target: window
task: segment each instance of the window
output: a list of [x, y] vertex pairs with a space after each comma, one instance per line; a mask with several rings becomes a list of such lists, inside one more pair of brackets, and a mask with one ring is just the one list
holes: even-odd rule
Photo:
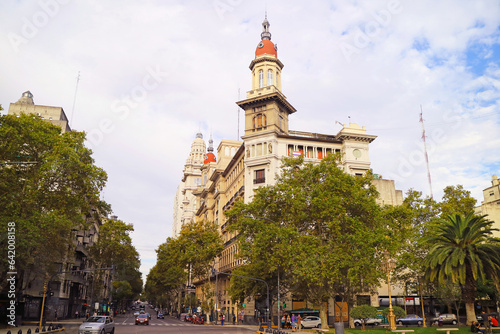
[[261, 128], [267, 126], [267, 123], [266, 116], [262, 114], [258, 114], [254, 117], [253, 122], [254, 128]]
[[262, 88], [264, 85], [263, 79], [264, 80], [263, 76], [263, 72], [261, 69], [259, 72], [259, 88]]
[[254, 184], [258, 184], [265, 183], [265, 171], [264, 169], [260, 169], [255, 171], [255, 175]]
[[273, 72], [272, 70], [268, 70], [267, 84], [268, 86], [273, 85]]

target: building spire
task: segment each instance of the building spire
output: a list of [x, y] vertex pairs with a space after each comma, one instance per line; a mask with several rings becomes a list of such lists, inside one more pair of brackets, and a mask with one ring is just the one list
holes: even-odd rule
[[262, 24], [263, 28], [263, 32], [261, 34], [261, 39], [264, 40], [271, 40], [271, 34], [269, 30], [270, 24], [268, 20], [267, 19], [267, 10], [265, 14], [265, 19]]
[[214, 149], [213, 147], [213, 143], [212, 134], [210, 134], [209, 145], [207, 151], [213, 153]]

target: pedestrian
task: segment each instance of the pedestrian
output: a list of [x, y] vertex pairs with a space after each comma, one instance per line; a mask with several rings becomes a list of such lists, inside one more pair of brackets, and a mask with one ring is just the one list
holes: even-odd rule
[[483, 311], [482, 311], [481, 315], [483, 323], [484, 329], [485, 327], [485, 332], [486, 334], [490, 334], [492, 333], [491, 329], [490, 316]]
[[286, 317], [284, 314], [281, 319], [281, 328], [285, 329], [286, 327]]
[[221, 326], [223, 326], [224, 319], [224, 315], [222, 314], [221, 313], [220, 318]]
[[75, 318], [78, 319], [79, 317], [79, 313], [77, 309], [75, 312]]
[[241, 325], [243, 324], [243, 313], [240, 313], [238, 316], [238, 324]]
[[438, 320], [438, 326], [441, 327], [443, 326], [443, 319], [442, 315], [439, 315]]
[[291, 320], [292, 332], [295, 332], [296, 330], [297, 323], [297, 319], [295, 315], [296, 314], [292, 314]]
[[291, 321], [290, 314], [287, 315], [286, 324], [286, 328], [291, 328]]
[[233, 320], [233, 325], [235, 325], [236, 321], [236, 316], [233, 312], [232, 316]]
[[300, 333], [301, 327], [301, 323], [302, 319], [300, 315], [301, 314], [297, 315], [297, 328]]
[[480, 329], [480, 325], [479, 322], [473, 322], [471, 326], [471, 332], [474, 333], [480, 333], [484, 334], [486, 332], [482, 329]]

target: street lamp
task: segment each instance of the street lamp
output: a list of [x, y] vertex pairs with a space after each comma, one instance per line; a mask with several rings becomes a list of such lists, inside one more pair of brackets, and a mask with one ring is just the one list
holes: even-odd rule
[[389, 312], [388, 317], [389, 323], [389, 327], [388, 329], [392, 331], [396, 329], [395, 318], [392, 305], [391, 288], [390, 284], [391, 272], [394, 268], [395, 264], [393, 260], [390, 258], [390, 254], [389, 251], [385, 251], [384, 253], [386, 260], [384, 264], [384, 269], [387, 273], [388, 294], [389, 298]]

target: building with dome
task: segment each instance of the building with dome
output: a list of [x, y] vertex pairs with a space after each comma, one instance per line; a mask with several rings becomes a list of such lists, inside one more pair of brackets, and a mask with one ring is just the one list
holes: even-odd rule
[[8, 114], [19, 115], [22, 113], [29, 114], [34, 114], [44, 120], [48, 121], [61, 128], [62, 133], [67, 132], [71, 130], [68, 119], [62, 107], [49, 106], [39, 105], [34, 104], [33, 96], [30, 91], [25, 91], [22, 95], [18, 101], [14, 103], [10, 103]]
[[[281, 73], [284, 66], [278, 57], [277, 47], [271, 40], [270, 24], [266, 17], [262, 24], [263, 30], [249, 67], [251, 72], [251, 85], [245, 99], [235, 102], [244, 111], [245, 119], [244, 134], [241, 141], [222, 140], [217, 150], [217, 156], [204, 161], [198, 160], [197, 166], [187, 167], [193, 154], [194, 143], [185, 169], [183, 178], [176, 199], [174, 218], [174, 236], [182, 224], [181, 211], [183, 219], [192, 219], [214, 221], [218, 225], [225, 244], [224, 250], [219, 258], [214, 260], [217, 271], [229, 273], [236, 267], [242, 264], [237, 255], [236, 232], [227, 231], [227, 222], [224, 212], [231, 208], [238, 199], [247, 203], [252, 201], [254, 191], [260, 187], [275, 184], [276, 180], [275, 176], [279, 173], [283, 157], [303, 156], [306, 162], [318, 162], [329, 154], [341, 153], [342, 159], [340, 163], [346, 173], [353, 175], [362, 175], [370, 169], [369, 146], [377, 137], [368, 133], [365, 127], [354, 123], [346, 124], [335, 134], [322, 134], [290, 129], [289, 116], [297, 111], [283, 93], [281, 82]], [[245, 308], [241, 309], [231, 303], [229, 292], [230, 277], [219, 274], [216, 290], [214, 306], [226, 314], [227, 319], [232, 319], [232, 314], [243, 314], [246, 319], [255, 317], [254, 311], [262, 307], [249, 299]], [[395, 189], [393, 181], [377, 177], [374, 182], [381, 194], [379, 202], [385, 204], [402, 204], [402, 192]], [[198, 299], [204, 300], [202, 285], [207, 282], [205, 277], [194, 282]], [[295, 309], [307, 306], [305, 302], [292, 300], [288, 295], [287, 310]], [[340, 314], [332, 302], [329, 309], [329, 315]], [[200, 180], [185, 183], [191, 178]], [[213, 152], [209, 150], [207, 156]], [[181, 197], [185, 201], [180, 203]]]

